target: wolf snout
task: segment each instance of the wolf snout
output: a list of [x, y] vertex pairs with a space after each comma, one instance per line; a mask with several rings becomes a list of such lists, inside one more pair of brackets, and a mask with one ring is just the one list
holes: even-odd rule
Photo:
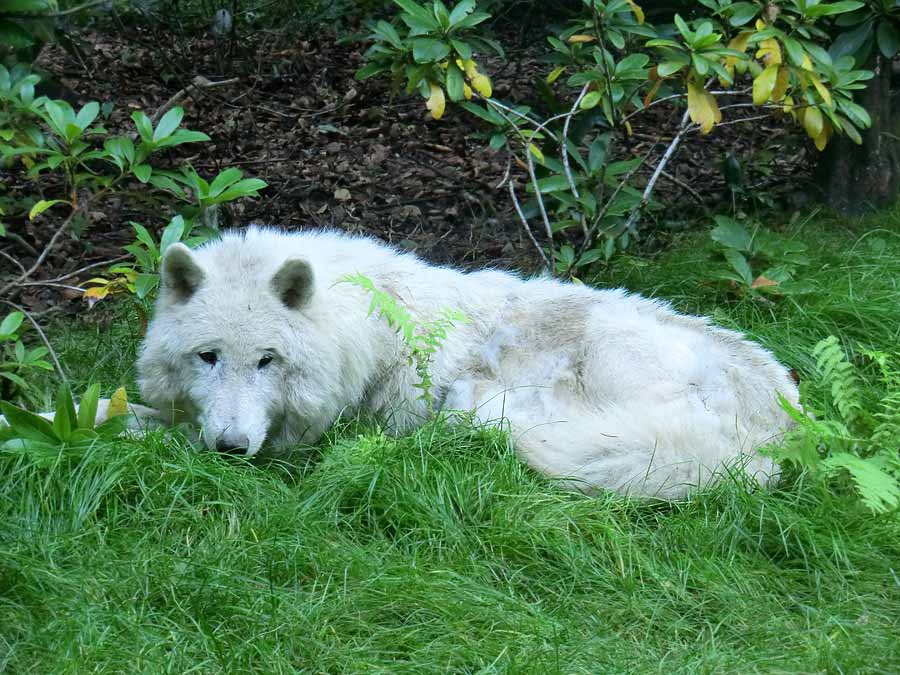
[[237, 435], [235, 436], [222, 436], [217, 439], [215, 445], [215, 450], [220, 453], [241, 455], [246, 454], [250, 444], [248, 435]]

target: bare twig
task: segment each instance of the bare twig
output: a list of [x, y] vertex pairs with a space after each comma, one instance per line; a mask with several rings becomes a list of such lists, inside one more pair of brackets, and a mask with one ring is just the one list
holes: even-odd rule
[[99, 267], [115, 264], [131, 257], [130, 255], [126, 254], [109, 260], [92, 263], [76, 270], [54, 278], [38, 282], [31, 282], [18, 284], [22, 286], [46, 284], [47, 283], [57, 283], [71, 278], [89, 270]]
[[58, 288], [84, 293], [85, 289], [78, 286], [74, 286], [65, 284], [48, 281], [35, 281], [31, 282], [26, 282], [18, 285], [21, 287], [41, 287]]
[[502, 178], [498, 184], [493, 188], [496, 190], [502, 188], [510, 178], [512, 161], [511, 156], [508, 159], [504, 174]]
[[552, 276], [553, 270], [552, 265], [538, 242], [534, 236], [526, 218], [516, 195], [514, 181], [510, 179], [508, 182], [508, 188], [510, 196], [517, 214], [523, 226], [535, 249], [539, 254], [546, 269]]
[[[656, 99], [650, 102], [642, 108], [635, 110], [623, 117], [622, 121], [623, 123], [657, 105], [673, 100], [681, 99], [687, 97], [687, 93], [679, 93], [670, 95]], [[724, 95], [740, 95], [748, 93], [749, 89], [741, 90], [715, 90], [708, 92], [714, 96]], [[733, 107], [740, 104], [731, 104], [719, 109], [724, 109], [729, 107]]]
[[542, 218], [545, 228], [545, 233], [552, 246], [553, 237], [552, 226], [544, 202], [535, 170], [533, 154], [529, 146], [526, 147], [525, 151], [529, 176], [534, 187], [535, 191], [535, 196]]
[[576, 200], [580, 198], [576, 184], [572, 175], [568, 155], [568, 132], [571, 120], [577, 111], [582, 101], [589, 89], [591, 83], [589, 82], [584, 85], [565, 120], [562, 132], [562, 157], [565, 174], [571, 191]]
[[55, 232], [51, 239], [45, 247], [33, 265], [17, 278], [0, 288], [0, 297], [4, 296], [9, 290], [27, 280], [42, 264], [56, 244], [60, 236], [66, 231], [74, 216], [80, 210], [76, 207], [73, 207], [71, 212]]
[[33, 316], [26, 310], [22, 307], [8, 300], [2, 300], [3, 303], [22, 313], [29, 321], [33, 326], [47, 349], [57, 371], [64, 383], [69, 384], [68, 379], [53, 348], [39, 324]]
[[634, 226], [643, 210], [646, 206], [655, 187], [667, 164], [678, 148], [683, 137], [693, 126], [690, 122], [689, 111], [685, 111], [683, 115], [679, 126], [679, 130], [674, 137], [660, 160], [654, 172], [648, 182], [642, 195], [641, 202], [632, 210], [625, 227], [625, 231], [630, 231]]
[[232, 78], [220, 81], [211, 81], [200, 75], [193, 77], [192, 83], [180, 90], [166, 101], [163, 105], [158, 108], [151, 118], [151, 122], [155, 126], [158, 121], [168, 110], [176, 105], [189, 95], [195, 90], [201, 90], [230, 85], [239, 82], [241, 78]]
[[26, 272], [26, 269], [18, 259], [8, 254], [4, 251], [0, 251], [0, 255], [1, 255], [9, 260], [17, 266], [23, 274]]

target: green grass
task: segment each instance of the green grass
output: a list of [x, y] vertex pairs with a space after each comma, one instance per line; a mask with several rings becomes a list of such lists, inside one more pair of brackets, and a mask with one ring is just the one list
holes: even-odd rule
[[[900, 667], [900, 524], [897, 514], [875, 517], [860, 507], [852, 493], [804, 478], [767, 493], [728, 483], [681, 504], [663, 505], [564, 494], [517, 462], [502, 435], [466, 428], [427, 427], [402, 439], [389, 439], [370, 426], [350, 422], [332, 433], [316, 452], [256, 465], [196, 451], [176, 436], [161, 434], [100, 447], [79, 461], [62, 458], [48, 467], [16, 456], [0, 456], [0, 672], [36, 672], [593, 673], [896, 673]], [[750, 332], [803, 374], [811, 373], [810, 348], [831, 332], [849, 344], [895, 349], [900, 340], [900, 230], [889, 213], [883, 223], [809, 222], [789, 231], [812, 246], [815, 262], [805, 275], [821, 290], [789, 301], [730, 300], [702, 278], [708, 259], [704, 235], [689, 236], [657, 261], [621, 260], [605, 281], [673, 300], [682, 309], [713, 314], [719, 322]], [[109, 326], [57, 325], [52, 336], [76, 383], [99, 378], [110, 388], [131, 381], [135, 331], [121, 315]]]

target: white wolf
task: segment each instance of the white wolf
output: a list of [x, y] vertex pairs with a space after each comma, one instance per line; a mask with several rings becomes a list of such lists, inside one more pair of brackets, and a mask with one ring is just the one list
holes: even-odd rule
[[[678, 314], [664, 303], [617, 290], [599, 290], [544, 278], [525, 280], [501, 271], [462, 272], [429, 264], [370, 239], [325, 232], [290, 232], [254, 227], [224, 236], [193, 251], [173, 244], [164, 255], [160, 295], [137, 363], [142, 398], [157, 410], [196, 421], [208, 448], [256, 454], [266, 441], [277, 447], [315, 441], [344, 411], [365, 410], [381, 415], [396, 433], [421, 425], [428, 413], [402, 341], [381, 317], [367, 315], [370, 299], [364, 290], [339, 280], [359, 272], [403, 303], [418, 322], [428, 321], [447, 308], [460, 309], [471, 321], [453, 328], [431, 367], [434, 400], [445, 410], [474, 410], [480, 422], [507, 424], [518, 455], [532, 467], [574, 489], [590, 492], [603, 488], [634, 495], [677, 498], [716, 479], [730, 464], [765, 483], [778, 472], [774, 462], [756, 453], [758, 447], [778, 439], [791, 423], [776, 399], [779, 393], [796, 405], [798, 392], [787, 370], [764, 349], [702, 318]], [[154, 415], [141, 407], [138, 415]]]

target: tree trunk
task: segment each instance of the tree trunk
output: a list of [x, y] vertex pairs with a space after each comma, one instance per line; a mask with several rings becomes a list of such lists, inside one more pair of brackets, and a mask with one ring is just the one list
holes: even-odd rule
[[827, 205], [843, 213], [854, 214], [888, 206], [894, 201], [900, 191], [900, 143], [898, 139], [898, 117], [894, 112], [891, 85], [892, 73], [891, 62], [878, 53], [871, 66], [876, 76], [868, 81], [866, 89], [859, 92], [857, 102], [865, 108], [871, 116], [872, 127], [862, 133], [862, 145], [857, 145], [843, 135], [832, 138], [818, 163], [817, 176], [823, 199]]

